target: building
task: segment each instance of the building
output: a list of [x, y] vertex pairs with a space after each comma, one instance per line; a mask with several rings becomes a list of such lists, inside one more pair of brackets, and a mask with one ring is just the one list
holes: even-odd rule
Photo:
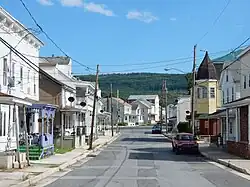
[[196, 97], [195, 102], [195, 129], [196, 133], [203, 135], [217, 135], [220, 131], [220, 120], [217, 118], [210, 118], [209, 115], [215, 113], [217, 109], [221, 107], [221, 92], [219, 86], [219, 80], [222, 67], [224, 63], [213, 63], [209, 57], [208, 52], [206, 52], [204, 57], [198, 69], [195, 82], [196, 83], [195, 88], [196, 93], [195, 94]]
[[35, 102], [39, 100], [39, 55], [40, 49], [44, 44], [23, 25], [2, 8], [0, 6], [0, 36], [9, 46], [4, 45], [2, 41], [0, 43], [0, 54], [1, 58], [0, 69], [0, 109], [1, 113], [0, 124], [0, 152], [16, 149], [16, 136], [19, 136], [19, 130], [21, 122], [24, 120], [24, 116], [19, 112], [23, 113], [23, 106], [31, 106], [33, 101]]
[[[120, 98], [114, 97], [112, 97], [112, 108], [113, 124], [124, 123], [125, 123], [130, 126], [130, 125], [134, 125], [134, 124], [131, 120], [132, 106]], [[103, 106], [104, 111], [112, 113], [111, 112], [111, 98], [102, 98]]]
[[235, 55], [235, 59], [231, 62], [229, 67], [224, 69], [224, 76], [222, 84], [226, 82], [228, 77], [228, 83], [231, 79], [231, 86], [233, 86], [234, 94], [230, 95], [229, 99], [224, 99], [224, 104], [223, 106], [225, 110], [225, 120], [222, 133], [223, 131], [226, 147], [229, 152], [242, 157], [250, 158], [250, 149], [249, 145], [250, 137], [250, 127], [249, 123], [250, 119], [250, 84], [249, 68], [250, 64], [250, 49], [249, 47], [239, 52], [239, 54]]
[[178, 97], [175, 104], [171, 104], [167, 106], [168, 123], [169, 128], [173, 129], [177, 129], [177, 125], [181, 122], [188, 122], [186, 118], [187, 112], [188, 110], [190, 113], [191, 107], [191, 97], [189, 96], [181, 96], [183, 97]]
[[[132, 102], [131, 104], [132, 106], [132, 113], [137, 114], [136, 119], [136, 124], [150, 124], [155, 122], [155, 120], [154, 115], [151, 115], [152, 109], [154, 107], [152, 103], [151, 103], [145, 99], [137, 99], [137, 100]], [[133, 111], [134, 109], [137, 111]]]
[[152, 104], [151, 107], [151, 111], [150, 113], [151, 117], [150, 117], [152, 122], [156, 122], [160, 120], [160, 113], [159, 96], [157, 95], [130, 95], [128, 99], [128, 103], [131, 103], [139, 99], [143, 99], [146, 100]]

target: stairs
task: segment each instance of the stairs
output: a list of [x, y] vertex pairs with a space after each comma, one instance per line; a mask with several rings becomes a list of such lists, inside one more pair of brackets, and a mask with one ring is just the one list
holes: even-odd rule
[[[30, 146], [29, 149], [29, 159], [32, 160], [39, 160], [40, 156], [42, 153], [42, 148], [38, 146]], [[19, 152], [26, 152], [26, 146], [20, 146], [19, 150], [21, 151]]]
[[[47, 157], [54, 154], [54, 146], [52, 145], [53, 146], [49, 146], [45, 148], [42, 148], [42, 147], [35, 145], [33, 145], [29, 147], [29, 159], [32, 160], [39, 160], [39, 159]], [[19, 152], [26, 152], [26, 146], [20, 146], [19, 150], [21, 151]]]

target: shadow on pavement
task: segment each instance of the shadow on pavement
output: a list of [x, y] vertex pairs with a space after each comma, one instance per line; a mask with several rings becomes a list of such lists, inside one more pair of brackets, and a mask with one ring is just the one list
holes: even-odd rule
[[132, 149], [131, 151], [133, 150], [137, 152], [130, 152], [128, 159], [147, 160], [159, 160], [166, 161], [193, 162], [206, 162], [200, 154], [188, 154], [174, 155], [176, 154], [172, 152], [172, 148], [139, 148], [137, 149]]
[[154, 137], [150, 138], [125, 138], [121, 139], [121, 141], [125, 141], [138, 142], [170, 142], [169, 140], [163, 137], [159, 138]]

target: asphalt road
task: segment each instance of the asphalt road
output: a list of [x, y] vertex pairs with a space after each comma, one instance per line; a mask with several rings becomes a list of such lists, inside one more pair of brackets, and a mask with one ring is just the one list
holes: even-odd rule
[[161, 135], [153, 135], [150, 133], [150, 129], [136, 128], [130, 129], [122, 129], [122, 135], [115, 141], [103, 149], [96, 157], [90, 158], [87, 162], [83, 163], [80, 162], [71, 167], [63, 176], [58, 177], [58, 179], [47, 186], [48, 187], [160, 187], [232, 187], [250, 187], [250, 181], [232, 172], [228, 169], [224, 169], [208, 162], [198, 155], [175, 155], [171, 149], [171, 143], [167, 142], [167, 139]]

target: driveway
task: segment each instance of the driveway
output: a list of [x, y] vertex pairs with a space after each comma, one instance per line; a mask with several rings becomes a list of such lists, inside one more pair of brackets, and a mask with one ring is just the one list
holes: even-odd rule
[[204, 158], [199, 155], [175, 155], [171, 149], [171, 143], [166, 141], [168, 140], [161, 135], [151, 134], [151, 129], [147, 128], [136, 127], [132, 128], [122, 129], [122, 135], [115, 141], [111, 144], [107, 146], [96, 156], [83, 163], [84, 161], [76, 164], [64, 172], [63, 176], [58, 174], [52, 175], [50, 179], [55, 181], [47, 185], [47, 187], [160, 187], [218, 187], [249, 187], [250, 183], [247, 179], [243, 178], [238, 174], [226, 168], [219, 167], [211, 162], [207, 162]]

